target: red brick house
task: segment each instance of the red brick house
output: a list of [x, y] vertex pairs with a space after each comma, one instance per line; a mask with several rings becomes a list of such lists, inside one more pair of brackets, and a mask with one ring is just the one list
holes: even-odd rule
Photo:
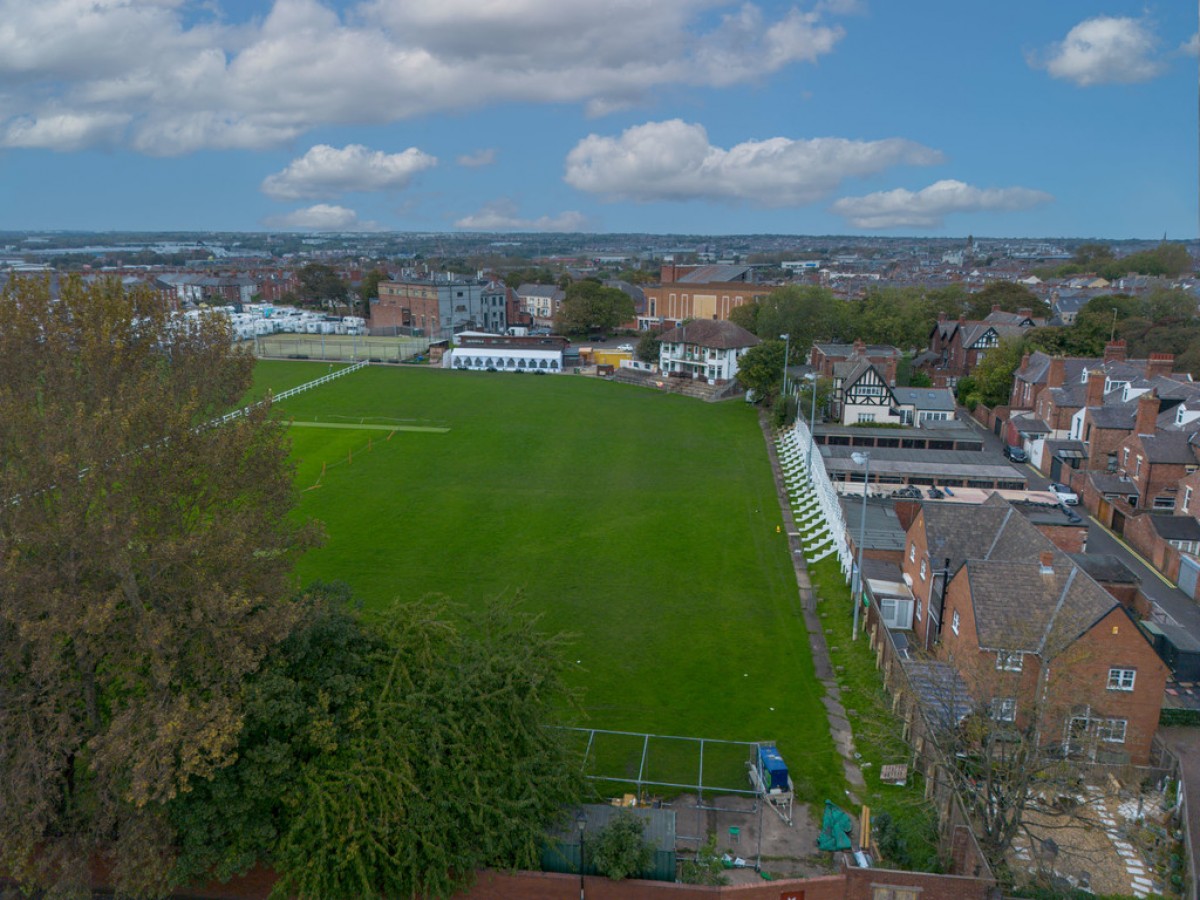
[[926, 502], [907, 531], [903, 571], [914, 593], [916, 643], [952, 663], [981, 700], [993, 700], [996, 716], [1037, 715], [1044, 723], [1044, 742], [1100, 759], [1146, 763], [1168, 671], [1122, 604], [1053, 544], [1037, 527], [996, 494], [980, 506]]

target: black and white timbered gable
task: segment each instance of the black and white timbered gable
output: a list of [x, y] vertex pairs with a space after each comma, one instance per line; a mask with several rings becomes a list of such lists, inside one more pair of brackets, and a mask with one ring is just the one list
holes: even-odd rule
[[843, 393], [844, 403], [848, 405], [856, 405], [889, 407], [894, 406], [896, 402], [891, 390], [874, 365], [868, 364], [849, 374]]

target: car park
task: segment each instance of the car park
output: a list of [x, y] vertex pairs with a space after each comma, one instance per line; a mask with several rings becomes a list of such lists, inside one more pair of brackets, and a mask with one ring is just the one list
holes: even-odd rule
[[1065, 506], [1073, 506], [1078, 505], [1079, 501], [1077, 494], [1072, 491], [1068, 486], [1060, 483], [1050, 483], [1048, 490], [1055, 494], [1059, 502]]

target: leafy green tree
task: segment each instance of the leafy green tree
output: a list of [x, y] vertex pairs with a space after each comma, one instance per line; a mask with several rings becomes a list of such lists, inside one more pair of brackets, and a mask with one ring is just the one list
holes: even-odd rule
[[379, 637], [364, 629], [346, 585], [315, 584], [299, 600], [304, 613], [292, 634], [269, 654], [259, 672], [247, 681], [245, 693], [245, 722], [239, 737], [236, 761], [207, 779], [195, 779], [189, 791], [179, 795], [167, 805], [171, 823], [178, 837], [178, 855], [172, 877], [174, 884], [187, 885], [211, 876], [222, 880], [243, 872], [257, 862], [271, 863], [281, 836], [287, 829], [302, 787], [301, 771], [338, 747], [369, 709], [375, 659], [385, 648]]
[[773, 340], [784, 334], [790, 334], [790, 344], [802, 355], [814, 340], [826, 340], [842, 336], [849, 319], [847, 305], [824, 288], [808, 286], [787, 286], [759, 300], [755, 334], [766, 340]]
[[639, 876], [649, 868], [653, 860], [653, 849], [644, 839], [644, 820], [625, 811], [611, 820], [601, 831], [594, 844], [589, 844], [589, 859], [599, 873], [615, 881]]
[[990, 407], [1007, 403], [1011, 396], [1014, 373], [1019, 366], [1026, 345], [1021, 338], [1010, 338], [1001, 339], [998, 347], [988, 351], [985, 357], [976, 367], [972, 376], [972, 393], [966, 394], [960, 381], [960, 390], [964, 404], [971, 408], [980, 403]]
[[563, 638], [540, 634], [535, 617], [518, 612], [515, 602], [494, 602], [478, 613], [453, 612], [445, 601], [431, 597], [423, 602], [394, 604], [367, 623], [380, 648], [371, 655], [366, 698], [322, 754], [299, 765], [296, 789], [285, 796], [289, 818], [273, 859], [281, 877], [274, 896], [309, 898], [361, 898], [446, 896], [464, 887], [479, 867], [535, 867], [546, 829], [581, 798], [581, 780], [563, 731], [552, 727], [560, 711], [575, 702], [564, 681]]
[[596, 280], [585, 279], [571, 284], [567, 288], [556, 319], [556, 327], [559, 331], [570, 334], [586, 333], [593, 330], [606, 333], [634, 318], [636, 313], [632, 299], [619, 289], [606, 287]]
[[766, 340], [747, 350], [738, 360], [737, 379], [741, 386], [753, 394], [757, 400], [773, 405], [778, 397], [782, 388], [782, 383], [785, 347], [784, 342], [779, 340]]
[[647, 331], [641, 335], [635, 349], [635, 356], [642, 362], [657, 364], [660, 358], [661, 338], [662, 331]]
[[680, 871], [680, 879], [683, 883], [716, 886], [725, 885], [729, 883], [717, 846], [717, 834], [710, 831], [704, 843], [698, 851], [696, 860], [683, 860]]
[[297, 272], [298, 283], [298, 294], [301, 302], [324, 307], [331, 307], [345, 303], [348, 291], [347, 285], [330, 266], [318, 263], [308, 263]]
[[378, 298], [379, 283], [388, 280], [388, 274], [378, 269], [374, 269], [365, 275], [359, 287], [359, 299], [363, 317], [369, 319], [371, 314], [371, 302]]
[[915, 388], [927, 388], [932, 387], [932, 380], [926, 371], [914, 371], [909, 378], [909, 386]]
[[735, 324], [745, 329], [753, 334], [757, 334], [757, 322], [760, 306], [758, 302], [748, 302], [734, 308], [730, 311], [729, 320]]
[[149, 291], [125, 292], [118, 281], [63, 281], [60, 300], [52, 300], [48, 282], [14, 279], [0, 293], [0, 533], [0, 864], [30, 886], [65, 889], [82, 883], [93, 852], [114, 860], [113, 879], [122, 890], [155, 893], [164, 890], [172, 850], [164, 804], [232, 761], [241, 730], [244, 680], [289, 632], [300, 611], [290, 602], [289, 572], [295, 557], [313, 543], [313, 532], [297, 524], [285, 430], [263, 405], [218, 428], [205, 423], [241, 401], [250, 387], [253, 358], [233, 349], [227, 321], [216, 316], [176, 320]]
[[1013, 312], [1026, 308], [1031, 309], [1034, 316], [1044, 317], [1049, 314], [1048, 304], [1030, 291], [1025, 286], [1011, 282], [992, 282], [980, 291], [969, 296], [968, 317], [972, 319], [982, 319], [998, 305], [1002, 311]]

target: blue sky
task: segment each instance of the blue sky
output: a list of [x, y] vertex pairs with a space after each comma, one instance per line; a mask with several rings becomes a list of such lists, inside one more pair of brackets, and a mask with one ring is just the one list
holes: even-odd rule
[[1196, 238], [1198, 225], [1197, 8], [1184, 0], [1007, 0], [1003, 5], [943, 0], [814, 0], [800, 4], [698, 0], [375, 0], [343, 4], [314, 0], [0, 0], [0, 229], [554, 231], [936, 235]]

